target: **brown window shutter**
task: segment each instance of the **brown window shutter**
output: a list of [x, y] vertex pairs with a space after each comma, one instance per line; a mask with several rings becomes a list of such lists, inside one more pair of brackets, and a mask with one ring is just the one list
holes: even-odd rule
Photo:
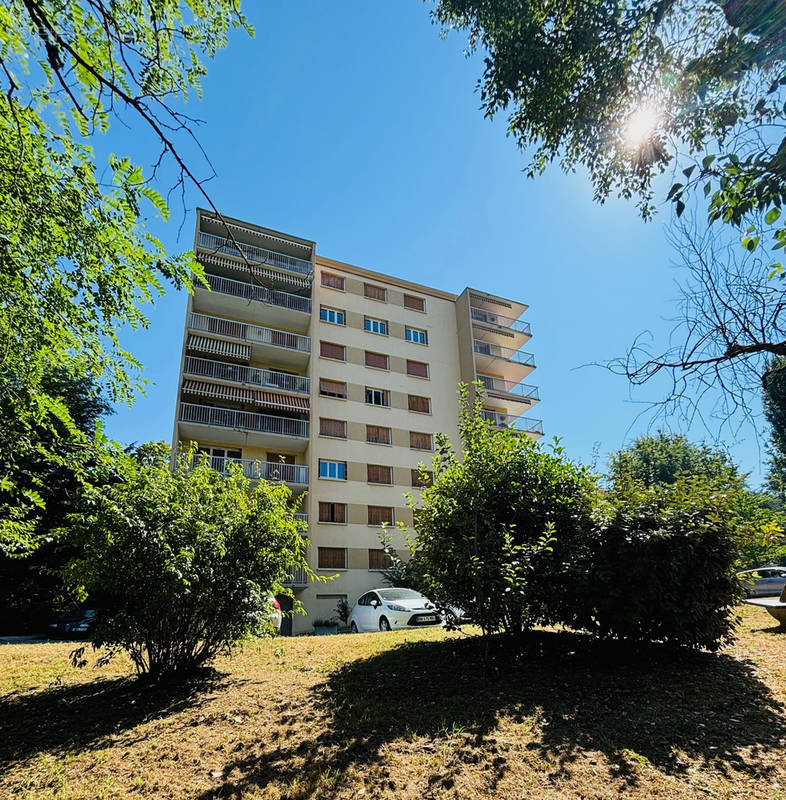
[[420, 311], [425, 311], [425, 299], [412, 295], [404, 294], [404, 307]]
[[346, 438], [346, 421], [324, 418], [320, 418], [320, 435], [329, 436], [339, 438]]
[[429, 364], [407, 359], [407, 374], [409, 375], [426, 378], [429, 378], [429, 370], [428, 365]]
[[393, 524], [393, 507], [372, 506], [368, 506], [368, 525], [381, 525], [384, 523]]
[[347, 565], [346, 554], [346, 548], [322, 547], [318, 547], [318, 569], [346, 569]]
[[391, 444], [391, 429], [389, 428], [375, 425], [367, 425], [367, 441], [369, 442], [381, 444]]
[[320, 356], [343, 361], [345, 360], [345, 346], [323, 341], [320, 341]]
[[334, 274], [322, 272], [321, 275], [321, 285], [332, 288], [338, 289], [343, 291], [345, 288], [345, 281], [344, 277], [335, 275]]
[[432, 450], [433, 448], [432, 435], [428, 433], [412, 432], [411, 430], [410, 435], [410, 447], [414, 449]]
[[416, 469], [411, 469], [411, 482], [413, 487], [425, 487], [433, 485], [433, 471], [426, 471], [425, 481], [421, 474], [420, 470]]
[[369, 561], [369, 570], [384, 570], [390, 568], [392, 564], [390, 557], [385, 552], [383, 549], [368, 549]]
[[323, 378], [320, 378], [320, 394], [342, 398], [346, 398], [347, 394], [346, 383], [335, 381]]
[[367, 464], [367, 479], [369, 483], [392, 484], [392, 470], [391, 466]]
[[319, 502], [319, 522], [329, 522], [346, 523], [346, 504], [341, 503]]
[[365, 362], [366, 366], [389, 370], [389, 360], [387, 355], [365, 351]]
[[410, 411], [429, 413], [431, 409], [430, 406], [430, 398], [421, 396], [408, 395], [408, 407]]
[[385, 288], [366, 283], [364, 285], [364, 295], [375, 300], [386, 301], [386, 290]]

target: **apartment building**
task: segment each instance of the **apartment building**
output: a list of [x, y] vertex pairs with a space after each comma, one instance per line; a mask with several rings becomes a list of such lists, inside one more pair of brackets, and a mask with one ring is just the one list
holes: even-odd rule
[[[494, 426], [515, 428], [535, 438], [542, 434], [541, 423], [524, 415], [538, 402], [538, 390], [524, 381], [534, 368], [534, 356], [521, 350], [531, 336], [529, 323], [519, 319], [527, 307], [522, 303], [468, 287], [458, 295], [322, 257], [314, 242], [198, 210], [194, 249], [205, 270], [210, 290], [198, 287], [188, 300], [172, 446], [194, 441], [220, 471], [237, 460], [249, 478], [285, 481], [300, 498], [298, 512], [308, 523], [309, 563], [327, 582], [306, 582], [304, 574], [292, 574], [290, 585], [309, 613], [285, 625], [285, 633], [311, 630], [311, 619], [332, 616], [339, 598], [353, 604], [362, 593], [383, 583], [380, 572], [386, 565], [380, 539], [384, 523], [413, 523], [403, 494], [420, 490], [419, 462], [430, 465], [437, 431], [458, 440], [457, 383], [479, 379], [486, 386], [485, 415]], [[404, 539], [396, 533], [395, 545], [403, 549]]]

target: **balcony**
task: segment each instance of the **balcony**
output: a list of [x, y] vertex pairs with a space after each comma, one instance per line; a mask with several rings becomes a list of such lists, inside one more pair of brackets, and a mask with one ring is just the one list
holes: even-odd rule
[[310, 392], [310, 378], [303, 376], [293, 375], [273, 370], [250, 367], [202, 358], [187, 356], [184, 363], [184, 374], [250, 385], [257, 387], [273, 388], [307, 396]]
[[521, 320], [487, 311], [476, 307], [471, 307], [471, 316], [472, 320], [483, 324], [494, 325], [502, 327], [531, 336], [531, 328], [529, 323]]
[[303, 452], [308, 444], [309, 424], [307, 420], [288, 417], [269, 415], [226, 408], [181, 402], [178, 416], [181, 440], [204, 441], [207, 437], [204, 426], [222, 429], [218, 440], [225, 444], [251, 444], [264, 447], [272, 447], [281, 446], [281, 437], [288, 437], [287, 449]]
[[211, 468], [226, 475], [230, 474], [230, 464], [237, 464], [241, 466], [243, 474], [248, 478], [254, 480], [263, 479], [270, 482], [283, 482], [289, 484], [301, 486], [307, 486], [309, 469], [307, 465], [286, 464], [279, 462], [268, 462], [250, 459], [240, 459], [211, 456], [209, 460]]
[[539, 401], [539, 392], [536, 386], [506, 380], [480, 374], [476, 375], [477, 380], [481, 382], [488, 393], [503, 394], [515, 398], [515, 402], [525, 402], [529, 404]]
[[541, 420], [526, 418], [517, 418], [511, 415], [484, 409], [482, 412], [483, 418], [498, 428], [510, 429], [515, 431], [534, 434], [539, 436], [543, 434], [543, 428]]
[[302, 588], [306, 586], [308, 582], [306, 573], [303, 568], [296, 568], [292, 567], [289, 572], [288, 578], [282, 582], [283, 586], [290, 587], [297, 587]]
[[192, 312], [189, 319], [189, 329], [248, 342], [252, 345], [251, 360], [266, 361], [284, 361], [303, 368], [307, 365], [311, 350], [311, 342], [310, 337], [295, 333], [199, 313]]
[[308, 524], [309, 517], [308, 513], [302, 513], [298, 512], [293, 515], [296, 520], [304, 522]]
[[497, 374], [506, 381], [519, 382], [535, 368], [534, 356], [530, 353], [474, 338], [473, 343], [473, 348], [475, 355], [475, 363], [477, 372]]
[[312, 262], [286, 255], [254, 245], [238, 242], [240, 252], [231, 239], [204, 232], [199, 232], [197, 246], [212, 253], [221, 253], [238, 258], [244, 258], [253, 263], [276, 267], [276, 268], [308, 276], [312, 274]]
[[474, 352], [495, 359], [502, 359], [534, 368], [535, 364], [533, 354], [500, 346], [474, 338]]

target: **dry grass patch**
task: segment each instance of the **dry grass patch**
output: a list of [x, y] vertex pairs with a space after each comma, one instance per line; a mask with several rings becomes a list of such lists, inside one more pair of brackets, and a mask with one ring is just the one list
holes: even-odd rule
[[786, 634], [774, 632], [762, 610], [745, 608], [739, 643], [721, 655], [687, 654], [652, 648], [635, 656], [572, 633], [535, 631], [521, 654], [495, 649], [486, 660], [479, 639], [434, 630], [258, 642], [181, 688], [139, 686], [131, 679], [127, 662], [99, 670], [74, 672], [68, 662], [69, 644], [7, 645], [0, 648], [0, 798], [220, 798], [413, 798], [487, 798], [604, 800], [617, 797], [666, 799], [706, 797], [786, 800], [786, 713]]

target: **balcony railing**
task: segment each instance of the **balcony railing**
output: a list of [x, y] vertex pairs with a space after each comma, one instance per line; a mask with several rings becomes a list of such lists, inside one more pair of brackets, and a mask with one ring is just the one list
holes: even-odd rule
[[471, 306], [471, 316], [472, 320], [482, 323], [496, 325], [527, 334], [531, 334], [531, 328], [528, 322], [476, 308]]
[[268, 462], [249, 459], [242, 459], [214, 456], [210, 456], [209, 461], [211, 468], [224, 474], [230, 474], [230, 465], [239, 464], [245, 477], [254, 480], [262, 479], [272, 482], [282, 482], [301, 485], [308, 485], [308, 465], [297, 465], [278, 462]]
[[508, 381], [499, 378], [477, 374], [476, 378], [483, 384], [487, 391], [492, 392], [503, 393], [534, 401], [539, 400], [539, 392], [536, 386]]
[[303, 376], [298, 376], [272, 370], [245, 366], [219, 361], [195, 357], [186, 356], [184, 366], [184, 374], [227, 381], [268, 388], [273, 388], [309, 396], [310, 388], [310, 378]]
[[192, 312], [189, 324], [191, 329], [263, 344], [310, 353], [310, 337], [255, 325]]
[[291, 568], [287, 579], [283, 581], [283, 586], [307, 586], [307, 576], [303, 568]]
[[496, 427], [512, 429], [518, 431], [543, 434], [542, 420], [523, 418], [515, 418], [511, 415], [504, 414], [484, 409], [482, 413], [484, 419], [488, 421]]
[[298, 512], [293, 515], [296, 520], [302, 521], [308, 524], [308, 521], [309, 517], [308, 513], [302, 513]]
[[311, 309], [311, 298], [301, 296], [278, 290], [273, 290], [262, 286], [209, 274], [205, 276], [212, 292], [220, 293], [242, 298], [247, 300], [260, 302], [292, 310], [310, 313]]
[[476, 339], [474, 339], [474, 349], [476, 353], [495, 358], [500, 358], [525, 365], [534, 367], [535, 363], [533, 354], [500, 346]]
[[198, 236], [198, 246], [212, 252], [218, 252], [240, 258], [244, 255], [251, 262], [273, 266], [278, 268], [295, 272], [304, 275], [309, 275], [313, 272], [311, 262], [291, 256], [286, 255], [257, 246], [245, 243], [239, 243], [241, 254], [230, 239], [201, 231]]
[[266, 433], [303, 438], [309, 438], [309, 421], [229, 409], [181, 402], [179, 419], [183, 422], [193, 423], [238, 430]]

